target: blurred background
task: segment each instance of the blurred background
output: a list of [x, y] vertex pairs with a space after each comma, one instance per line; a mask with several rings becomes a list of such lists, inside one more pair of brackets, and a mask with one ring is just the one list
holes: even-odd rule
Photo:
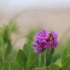
[[[68, 0], [0, 0], [0, 26], [8, 25], [12, 19], [13, 22], [16, 22], [16, 24], [19, 28], [19, 30], [20, 34], [18, 35], [16, 35], [12, 34], [11, 38], [13, 41], [14, 42], [16, 38], [20, 38], [19, 41], [18, 40], [15, 46], [15, 47], [22, 48], [24, 43], [26, 42], [26, 38], [25, 36], [30, 32], [28, 31], [35, 30], [33, 31], [37, 30], [44, 29], [51, 31], [49, 30], [52, 30], [58, 33], [59, 34], [59, 38], [61, 38], [62, 34], [66, 31], [67, 27], [68, 29], [70, 25], [70, 1]], [[23, 39], [22, 37], [23, 35]]]

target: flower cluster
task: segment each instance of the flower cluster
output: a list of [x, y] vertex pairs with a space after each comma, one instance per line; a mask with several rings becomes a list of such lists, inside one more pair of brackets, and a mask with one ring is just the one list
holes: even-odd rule
[[45, 31], [47, 30], [43, 30], [38, 34], [36, 34], [36, 37], [35, 44], [33, 44], [34, 49], [35, 48], [34, 52], [38, 54], [42, 52], [46, 49], [50, 49], [50, 47], [54, 49], [55, 48], [56, 48], [58, 44], [57, 37], [58, 39], [58, 34], [53, 31], [49, 32]]

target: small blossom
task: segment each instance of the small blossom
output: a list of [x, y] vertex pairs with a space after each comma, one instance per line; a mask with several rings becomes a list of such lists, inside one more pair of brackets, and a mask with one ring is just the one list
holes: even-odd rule
[[34, 52], [38, 54], [42, 52], [46, 49], [50, 49], [51, 46], [54, 50], [55, 46], [56, 48], [58, 44], [57, 37], [58, 39], [58, 34], [53, 31], [49, 32], [45, 31], [47, 30], [42, 30], [40, 33], [35, 35], [36, 38], [35, 43], [36, 44], [33, 44], [34, 49], [35, 48]]

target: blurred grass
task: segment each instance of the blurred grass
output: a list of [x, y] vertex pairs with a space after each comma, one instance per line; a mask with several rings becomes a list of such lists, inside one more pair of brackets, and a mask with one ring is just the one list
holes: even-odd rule
[[6, 61], [13, 60], [13, 59], [15, 55], [16, 51], [17, 50], [13, 51], [13, 48], [11, 36], [13, 33], [18, 34], [19, 34], [19, 28], [15, 22], [11, 21], [7, 24], [9, 25], [5, 25], [3, 24], [0, 28], [0, 67], [2, 67], [3, 62]]
[[32, 43], [33, 43], [35, 38], [35, 34], [39, 32], [41, 29], [42, 28], [37, 28], [39, 29], [31, 29], [27, 35], [26, 37], [27, 41], [26, 40], [27, 44], [32, 45]]

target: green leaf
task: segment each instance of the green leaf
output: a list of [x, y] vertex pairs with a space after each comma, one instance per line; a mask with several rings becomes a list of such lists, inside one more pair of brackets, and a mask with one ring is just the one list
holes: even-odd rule
[[60, 66], [61, 67], [62, 66], [61, 63], [61, 59], [59, 59], [54, 63]]
[[53, 58], [53, 62], [56, 62], [60, 57], [61, 59], [61, 52], [56, 50], [54, 53]]
[[51, 64], [50, 67], [50, 69], [48, 70], [59, 70], [60, 68], [60, 66], [55, 64]]
[[8, 40], [7, 45], [5, 52], [6, 57], [11, 53], [12, 49], [12, 47], [11, 40]]
[[38, 54], [33, 53], [31, 54], [30, 54], [28, 58], [27, 62], [26, 66], [27, 64], [27, 68], [31, 69], [33, 67], [37, 60], [38, 56]]
[[9, 63], [8, 62], [4, 62], [2, 69], [3, 70], [8, 70], [9, 66]]
[[69, 56], [69, 52], [67, 47], [66, 47], [63, 52], [62, 54], [61, 61], [62, 65]]
[[62, 70], [70, 70], [70, 57], [63, 63], [62, 68]]
[[46, 64], [47, 66], [51, 64], [53, 60], [54, 49], [50, 48], [51, 49], [46, 51], [49, 51], [47, 53], [47, 57]]
[[17, 50], [15, 49], [16, 50], [12, 50], [7, 59], [9, 61], [15, 61], [16, 59]]
[[10, 62], [9, 69], [10, 70], [23, 70], [23, 69], [18, 63], [14, 62]]
[[3, 34], [2, 34], [5, 44], [9, 39], [10, 38], [8, 26], [5, 26], [3, 30]]
[[27, 58], [25, 54], [22, 50], [19, 50], [16, 57], [16, 62], [20, 64], [22, 67], [26, 67]]
[[45, 68], [36, 68], [36, 70], [49, 70], [49, 68], [47, 67], [43, 67]]
[[27, 57], [33, 52], [33, 48], [29, 45], [28, 44], [24, 44], [23, 50]]

